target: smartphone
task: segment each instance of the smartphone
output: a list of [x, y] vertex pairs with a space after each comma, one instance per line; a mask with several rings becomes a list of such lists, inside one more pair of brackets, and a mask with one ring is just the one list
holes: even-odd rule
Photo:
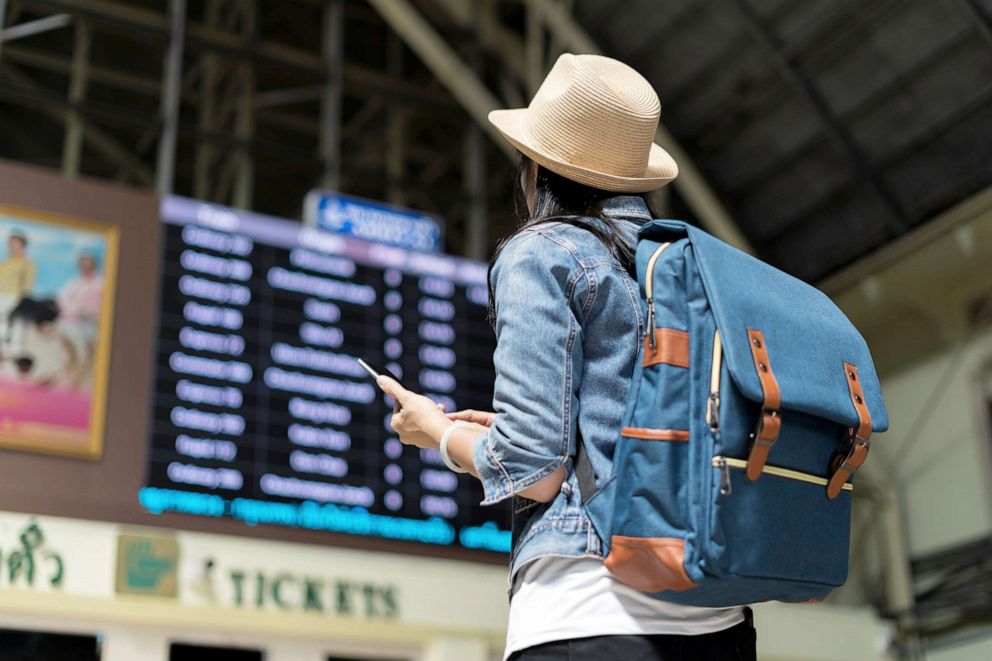
[[[357, 358], [357, 362], [369, 375], [373, 380], [377, 380], [380, 375], [390, 377], [402, 385], [402, 380], [386, 367], [369, 362], [361, 358]], [[394, 412], [402, 409], [398, 401], [394, 402]]]
[[357, 358], [357, 361], [364, 370], [368, 373], [371, 378], [375, 380], [381, 375], [389, 377], [402, 384], [401, 379], [390, 370], [383, 366], [368, 362], [362, 358]]

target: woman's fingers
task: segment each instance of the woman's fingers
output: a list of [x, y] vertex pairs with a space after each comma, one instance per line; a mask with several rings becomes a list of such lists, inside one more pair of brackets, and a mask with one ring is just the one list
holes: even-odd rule
[[395, 399], [402, 405], [404, 404], [406, 399], [411, 393], [393, 379], [385, 376], [380, 375], [376, 381], [381, 390]]
[[452, 420], [472, 422], [478, 422], [484, 415], [484, 413], [476, 410], [468, 409], [464, 410], [447, 413], [447, 417]]
[[488, 427], [495, 421], [496, 414], [491, 412], [479, 411], [469, 409], [448, 413], [447, 416], [451, 421], [466, 421]]

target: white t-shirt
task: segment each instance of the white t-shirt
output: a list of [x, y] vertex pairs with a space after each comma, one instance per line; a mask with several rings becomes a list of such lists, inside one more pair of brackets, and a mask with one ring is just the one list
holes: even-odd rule
[[538, 559], [524, 567], [517, 576], [510, 604], [506, 646], [504, 660], [516, 651], [548, 642], [605, 635], [640, 635], [663, 634], [695, 635], [725, 630], [744, 620], [743, 607], [707, 608], [676, 604], [655, 599], [616, 580], [598, 558], [571, 558], [547, 556]]

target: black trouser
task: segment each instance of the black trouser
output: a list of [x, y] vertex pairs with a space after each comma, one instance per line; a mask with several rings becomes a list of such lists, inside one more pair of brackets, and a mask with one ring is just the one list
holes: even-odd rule
[[628, 635], [600, 636], [552, 642], [531, 647], [514, 653], [509, 661], [756, 661], [756, 635], [750, 608], [744, 608], [745, 618], [743, 622], [722, 631], [698, 635]]

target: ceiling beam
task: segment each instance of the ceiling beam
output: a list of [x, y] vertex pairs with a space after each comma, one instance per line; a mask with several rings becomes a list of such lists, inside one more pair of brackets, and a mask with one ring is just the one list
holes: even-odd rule
[[992, 212], [992, 187], [988, 187], [959, 203], [905, 235], [884, 245], [842, 270], [817, 283], [817, 287], [833, 298], [845, 291], [861, 284], [868, 278], [930, 246], [938, 239], [983, 214]]
[[[239, 37], [201, 23], [189, 21], [186, 27], [186, 36], [190, 47], [210, 48], [303, 71], [323, 79], [324, 63], [319, 55], [277, 42], [261, 40], [250, 47]], [[169, 18], [163, 13], [109, 0], [25, 0], [27, 5], [71, 12], [101, 23], [144, 33], [154, 33], [165, 43], [170, 27]], [[442, 91], [426, 86], [422, 83], [396, 77], [361, 65], [345, 62], [343, 66], [344, 82], [348, 92], [395, 97], [446, 108], [456, 107], [455, 102]]]
[[[149, 186], [154, 178], [153, 171], [136, 156], [107, 132], [91, 124], [87, 124], [83, 133], [84, 140], [98, 153], [106, 159], [119, 165], [133, 175], [138, 183]], [[6, 62], [0, 70], [2, 76], [24, 87], [39, 90], [43, 89], [33, 79]], [[71, 108], [56, 108], [44, 103], [37, 105], [40, 112], [50, 118], [61, 126], [65, 123]]]
[[460, 29], [469, 32], [475, 31], [484, 49], [498, 54], [501, 60], [519, 80], [523, 80], [525, 76], [524, 45], [520, 35], [501, 24], [495, 15], [495, 5], [491, 0], [487, 1], [473, 0], [469, 3], [462, 0], [433, 0]]
[[472, 70], [407, 0], [369, 0], [370, 4], [377, 10], [384, 20], [416, 54], [504, 153], [511, 157], [515, 157], [515, 150], [488, 121], [489, 111], [502, 107], [500, 102], [478, 78]]
[[976, 0], [960, 0], [960, 4], [970, 20], [973, 28], [978, 35], [987, 47], [992, 51], [992, 26], [989, 25], [989, 20], [982, 11]]
[[68, 14], [59, 14], [11, 26], [3, 29], [0, 33], [0, 42], [8, 42], [23, 38], [25, 38], [67, 26], [71, 23], [72, 19]]
[[867, 157], [848, 130], [840, 122], [831, 110], [829, 104], [808, 78], [800, 74], [793, 62], [785, 56], [779, 39], [745, 0], [736, 0], [733, 4], [744, 27], [784, 81], [811, 110], [814, 116], [818, 118], [824, 132], [833, 146], [846, 157], [855, 175], [867, 184], [887, 211], [887, 220], [892, 232], [897, 235], [905, 231], [910, 221], [907, 211], [881, 178], [869, 168]]
[[[675, 138], [663, 125], [659, 124], [655, 140], [672, 155], [679, 167], [679, 174], [673, 185], [705, 229], [729, 244], [747, 252], [755, 252], [727, 209], [720, 200], [692, 159]], [[601, 50], [572, 14], [556, 3], [542, 0], [527, 0], [528, 11], [538, 11], [548, 29], [555, 33], [563, 47], [573, 52], [591, 54], [602, 54]]]

